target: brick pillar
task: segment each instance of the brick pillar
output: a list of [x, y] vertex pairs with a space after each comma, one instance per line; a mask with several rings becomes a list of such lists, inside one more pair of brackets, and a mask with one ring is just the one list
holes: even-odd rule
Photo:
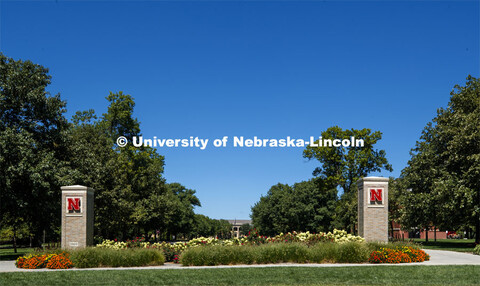
[[62, 227], [61, 246], [63, 249], [82, 248], [93, 245], [94, 210], [94, 189], [83, 186], [76, 185], [72, 186], [65, 186], [61, 187], [62, 193]]
[[365, 177], [357, 180], [358, 194], [358, 227], [359, 235], [367, 241], [388, 242], [388, 178], [380, 177]]

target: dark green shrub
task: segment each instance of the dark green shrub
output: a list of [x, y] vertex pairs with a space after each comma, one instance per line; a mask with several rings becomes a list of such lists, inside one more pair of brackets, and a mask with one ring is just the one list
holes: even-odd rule
[[341, 263], [359, 263], [368, 261], [369, 256], [370, 252], [367, 246], [363, 243], [349, 242], [337, 244], [338, 247], [336, 253], [336, 262]]
[[306, 245], [298, 243], [278, 243], [274, 244], [267, 244], [259, 246], [253, 249], [255, 252], [255, 263], [273, 263], [290, 262], [294, 262], [303, 263], [307, 261], [308, 257], [308, 248]]
[[369, 248], [365, 243], [351, 242], [344, 243], [320, 243], [313, 246], [309, 248], [308, 257], [308, 261], [314, 263], [360, 263], [368, 261], [368, 259], [370, 252]]
[[197, 266], [206, 265], [210, 266], [215, 265], [244, 264], [252, 264], [255, 260], [255, 256], [251, 246], [246, 246], [242, 247], [238, 246], [223, 246], [217, 245], [215, 246], [202, 246], [190, 248], [182, 253], [180, 260], [183, 265]]
[[480, 244], [476, 246], [473, 251], [473, 254], [480, 255]]
[[370, 251], [379, 251], [383, 248], [389, 248], [394, 249], [399, 248], [405, 246], [407, 247], [411, 247], [415, 249], [421, 249], [421, 245], [418, 244], [413, 242], [403, 241], [397, 241], [393, 242], [386, 243], [374, 242], [368, 242], [367, 245]]
[[336, 261], [336, 254], [338, 245], [333, 243], [319, 243], [309, 248], [309, 253], [308, 258], [309, 262], [314, 263], [335, 263]]
[[180, 260], [182, 264], [187, 266], [214, 265], [245, 264], [257, 263], [257, 264], [289, 262], [302, 263], [310, 262], [317, 263], [323, 263], [327, 262], [336, 263], [354, 263], [367, 262], [370, 252], [366, 243], [348, 242], [350, 243], [319, 243], [310, 247], [302, 243], [281, 243], [243, 246], [223, 246], [219, 245], [211, 246], [201, 246], [187, 249], [182, 254]]
[[123, 249], [119, 250], [102, 248], [86, 248], [81, 250], [70, 251], [72, 260], [75, 267], [82, 268], [109, 267], [131, 267], [136, 266], [159, 265], [163, 265], [165, 260], [162, 252], [155, 249], [143, 249], [139, 248], [131, 249]]

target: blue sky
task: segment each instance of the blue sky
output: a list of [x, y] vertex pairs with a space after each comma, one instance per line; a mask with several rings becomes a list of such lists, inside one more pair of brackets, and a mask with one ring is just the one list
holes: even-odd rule
[[[82, 1], [1, 1], [0, 6], [0, 49], [5, 55], [18, 59], [29, 59], [50, 69], [53, 80], [49, 90], [67, 100], [68, 118], [78, 110], [94, 109], [99, 115], [106, 111], [108, 91], [122, 91], [134, 96], [136, 103], [135, 115], [139, 120], [145, 137], [182, 138], [197, 136], [210, 139], [237, 136], [272, 138], [320, 136], [321, 131], [335, 125], [345, 128], [369, 128], [383, 132], [383, 138], [377, 147], [384, 150], [395, 171], [372, 175], [398, 176], [409, 158], [409, 153], [424, 126], [435, 116], [437, 108], [447, 105], [450, 92], [455, 84], [464, 84], [468, 73], [478, 78], [480, 70], [480, 8], [479, 1], [403, 1], [397, 2], [366, 1], [277, 1], [198, 1], [190, 2], [150, 1], [144, 2]], [[290, 184], [311, 178], [317, 163], [303, 159], [302, 148], [261, 148], [257, 149], [211, 148], [204, 150], [181, 148], [162, 148], [157, 151], [166, 157], [165, 176], [168, 182], [178, 182], [196, 190], [203, 206], [196, 211], [214, 218], [248, 218], [251, 206], [277, 182]]]

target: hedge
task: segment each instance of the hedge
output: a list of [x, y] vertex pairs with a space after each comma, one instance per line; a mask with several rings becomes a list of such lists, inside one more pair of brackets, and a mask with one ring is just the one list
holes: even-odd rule
[[186, 266], [215, 265], [244, 264], [251, 264], [280, 263], [284, 262], [307, 263], [352, 263], [367, 262], [369, 257], [370, 252], [366, 243], [348, 242], [346, 243], [320, 243], [310, 247], [301, 243], [267, 244], [256, 246], [207, 246], [190, 248], [183, 252], [180, 258], [180, 262]]
[[63, 251], [59, 251], [31, 254], [18, 258], [16, 263], [17, 267], [33, 269], [46, 267], [54, 269], [69, 268], [73, 267], [82, 268], [111, 267], [127, 267], [144, 266], [163, 265], [166, 260], [161, 250], [137, 248], [120, 250], [90, 247], [84, 249]]

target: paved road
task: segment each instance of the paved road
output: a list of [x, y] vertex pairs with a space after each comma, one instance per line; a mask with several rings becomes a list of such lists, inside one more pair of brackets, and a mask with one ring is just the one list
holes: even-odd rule
[[89, 270], [118, 270], [141, 269], [191, 269], [214, 268], [235, 268], [258, 267], [281, 267], [285, 266], [292, 267], [333, 267], [356, 266], [368, 267], [375, 266], [395, 265], [399, 266], [416, 265], [480, 265], [480, 256], [467, 253], [437, 250], [425, 250], [431, 257], [430, 261], [420, 263], [402, 264], [367, 264], [369, 263], [361, 264], [300, 264], [290, 263], [272, 264], [250, 265], [235, 265], [213, 266], [199, 266], [183, 267], [177, 264], [168, 264], [161, 266], [140, 267], [128, 268], [103, 268], [81, 269], [56, 270], [44, 269], [31, 270], [25, 269], [20, 269], [16, 268], [13, 261], [0, 261], [0, 272], [16, 272], [25, 271], [29, 272], [36, 271], [63, 271], [82, 270], [80, 271]]

